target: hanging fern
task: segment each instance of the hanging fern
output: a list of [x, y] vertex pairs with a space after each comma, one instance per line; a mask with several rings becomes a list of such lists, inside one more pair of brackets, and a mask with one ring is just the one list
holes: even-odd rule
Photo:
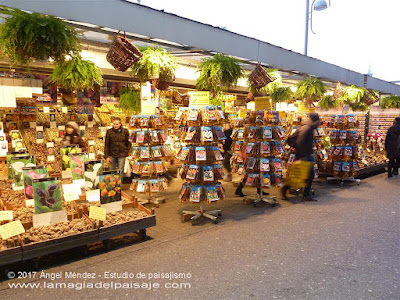
[[141, 109], [141, 104], [140, 91], [133, 88], [122, 88], [119, 92], [119, 99], [118, 103], [120, 108], [125, 111], [129, 113], [137, 114], [140, 113]]
[[68, 61], [58, 62], [55, 67], [50, 77], [51, 81], [55, 83], [65, 89], [70, 90], [75, 90], [94, 89], [94, 85], [97, 84], [101, 86], [103, 84], [103, 80], [102, 75], [100, 70], [93, 62], [86, 60], [82, 59], [80, 55], [73, 57]]
[[384, 109], [395, 108], [400, 108], [400, 96], [395, 95], [391, 95], [384, 98], [380, 101], [380, 107]]
[[[359, 88], [353, 85], [352, 86], [346, 87], [346, 93], [341, 97], [337, 99], [341, 101], [345, 104], [348, 104], [352, 109], [354, 111], [365, 111], [369, 109], [369, 106], [366, 102], [366, 101], [370, 95], [371, 92], [369, 91], [365, 88]], [[373, 91], [372, 91], [372, 93], [377, 93]]]
[[327, 91], [327, 88], [325, 84], [319, 79], [315, 77], [308, 77], [300, 81], [297, 85], [296, 97], [300, 99], [303, 99], [310, 103], [313, 102], [320, 100]]
[[231, 87], [236, 85], [238, 80], [243, 76], [243, 72], [240, 65], [240, 61], [238, 59], [228, 56], [219, 53], [210, 58], [204, 59], [198, 66], [198, 70], [200, 73], [200, 75], [196, 82], [196, 89], [201, 90], [206, 90], [211, 91], [217, 94], [223, 91], [227, 90]]
[[325, 97], [324, 95], [320, 101], [319, 99], [318, 106], [325, 110], [334, 109], [340, 107], [341, 102], [340, 99], [333, 100], [332, 96], [330, 95], [325, 95]]
[[166, 81], [172, 81], [174, 77], [174, 73], [178, 66], [176, 58], [166, 50], [157, 46], [158, 47], [145, 47], [140, 48], [143, 55], [142, 59], [138, 62], [133, 65], [131, 69], [131, 76], [137, 79], [142, 83], [150, 80], [159, 78]]
[[80, 47], [76, 34], [76, 30], [68, 26], [61, 20], [52, 16], [45, 15], [41, 15], [37, 13], [29, 13], [16, 9], [6, 9], [5, 13], [11, 15], [5, 19], [4, 23], [0, 25], [0, 47], [2, 54], [7, 55], [10, 59], [12, 64], [29, 64], [32, 59], [41, 60], [46, 60], [50, 58], [56, 61], [63, 61], [67, 54], [74, 55], [78, 53]]
[[294, 94], [290, 87], [277, 87], [270, 95], [271, 99], [275, 102], [289, 102], [294, 99], [293, 98]]

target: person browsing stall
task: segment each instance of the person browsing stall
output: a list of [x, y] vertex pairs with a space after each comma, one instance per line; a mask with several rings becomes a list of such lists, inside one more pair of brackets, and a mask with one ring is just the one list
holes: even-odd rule
[[81, 148], [82, 152], [86, 152], [86, 144], [81, 137], [79, 133], [79, 125], [75, 122], [72, 121], [68, 123], [67, 124], [65, 128], [65, 135], [62, 140], [61, 142], [62, 146], [66, 146], [79, 145], [79, 148]]
[[389, 159], [388, 168], [388, 178], [390, 178], [394, 175], [398, 175], [398, 170], [400, 166], [400, 116], [395, 119], [394, 125], [388, 129], [385, 141], [385, 147], [387, 154], [387, 158]]

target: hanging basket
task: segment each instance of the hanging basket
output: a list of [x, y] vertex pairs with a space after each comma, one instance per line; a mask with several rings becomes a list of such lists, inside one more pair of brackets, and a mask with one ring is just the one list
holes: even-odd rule
[[61, 97], [63, 104], [68, 106], [73, 105], [75, 105], [77, 102], [77, 97], [75, 92], [70, 92], [68, 93], [62, 93], [62, 97]]
[[172, 100], [173, 104], [182, 105], [184, 106], [189, 104], [189, 95], [187, 94], [183, 94], [178, 91], [179, 90], [174, 90]]
[[341, 85], [339, 81], [338, 81], [335, 88], [332, 98], [333, 101], [345, 95], [346, 91]]
[[133, 45], [126, 39], [126, 35], [124, 32], [124, 37], [119, 36], [119, 31], [114, 39], [108, 52], [106, 58], [109, 63], [116, 69], [123, 72], [125, 71], [135, 63], [139, 61], [143, 56], [141, 52]]
[[261, 65], [262, 64], [257, 64], [256, 68], [253, 71], [250, 75], [249, 78], [250, 83], [257, 89], [259, 89], [263, 87], [269, 83], [273, 81], [273, 79], [272, 79]]
[[174, 75], [172, 81], [168, 81], [160, 79], [161, 78], [155, 79], [153, 81], [153, 85], [159, 90], [164, 90], [162, 91], [168, 90], [169, 87], [174, 80], [175, 82], [175, 77]]
[[365, 98], [364, 102], [369, 106], [379, 101], [379, 95], [378, 97], [374, 91], [368, 91], [368, 92]]

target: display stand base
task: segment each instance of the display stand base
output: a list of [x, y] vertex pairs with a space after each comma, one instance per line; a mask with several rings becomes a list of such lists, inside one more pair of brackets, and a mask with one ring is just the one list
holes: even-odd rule
[[328, 182], [333, 181], [340, 181], [340, 186], [343, 186], [345, 181], [350, 182], [356, 182], [359, 186], [360, 184], [360, 179], [356, 179], [353, 177], [346, 178], [336, 177], [327, 177], [327, 180]]
[[273, 207], [275, 207], [276, 203], [276, 196], [266, 196], [259, 195], [255, 196], [248, 196], [244, 197], [243, 202], [246, 204], [253, 204], [254, 207], [256, 207], [258, 203], [264, 202], [269, 204]]
[[196, 211], [183, 211], [182, 214], [182, 222], [191, 220], [193, 226], [194, 224], [195, 226], [195, 221], [202, 217], [212, 220], [216, 225], [218, 222], [218, 217], [222, 216], [222, 211], [220, 210], [205, 211], [201, 206], [200, 209]]
[[147, 198], [139, 198], [138, 201], [141, 205], [154, 204], [158, 209], [160, 202], [165, 204], [166, 198], [164, 197], [160, 197], [156, 198], [151, 197]]

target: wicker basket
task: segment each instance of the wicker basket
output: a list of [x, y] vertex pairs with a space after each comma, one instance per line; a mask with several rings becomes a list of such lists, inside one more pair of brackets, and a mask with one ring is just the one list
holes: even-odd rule
[[158, 79], [154, 79], [156, 80], [153, 80], [153, 85], [159, 90], [164, 90], [162, 91], [168, 90], [171, 83], [170, 81], [166, 81]]
[[377, 96], [377, 94], [373, 91], [368, 91], [368, 93], [365, 98], [364, 103], [365, 101], [365, 104], [369, 105], [369, 106], [379, 101], [379, 96]]
[[126, 36], [124, 32], [124, 37], [119, 36], [119, 31], [114, 39], [108, 52], [106, 58], [109, 63], [116, 69], [123, 72], [127, 70], [131, 66], [142, 58], [142, 53], [133, 45], [126, 39]]
[[262, 64], [257, 64], [256, 68], [253, 71], [250, 75], [249, 78], [250, 83], [257, 89], [259, 89], [263, 87], [269, 83], [273, 81], [273, 79], [272, 79], [261, 65]]
[[334, 100], [335, 100], [343, 96], [344, 94], [345, 96], [346, 91], [341, 85], [339, 81], [338, 81], [335, 88], [332, 98]]
[[185, 105], [184, 106], [189, 104], [189, 95], [187, 94], [183, 94], [176, 90], [174, 90], [173, 95], [173, 96], [172, 100], [173, 104], [181, 105]]

